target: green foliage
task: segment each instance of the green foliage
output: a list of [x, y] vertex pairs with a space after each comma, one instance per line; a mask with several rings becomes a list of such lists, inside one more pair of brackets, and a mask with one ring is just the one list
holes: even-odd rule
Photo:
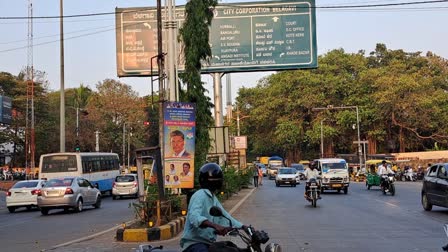
[[448, 126], [445, 122], [448, 118], [448, 61], [429, 52], [423, 57], [420, 52], [410, 53], [399, 50], [390, 50], [383, 44], [378, 44], [375, 50], [366, 56], [362, 50], [357, 53], [347, 53], [342, 49], [333, 50], [319, 57], [319, 68], [310, 70], [285, 71], [274, 74], [259, 81], [255, 88], [240, 88], [237, 99], [238, 104], [248, 104], [250, 109], [244, 112], [251, 117], [241, 125], [241, 131], [248, 135], [250, 154], [258, 156], [284, 153], [288, 158], [297, 161], [304, 158], [316, 158], [320, 150], [321, 121], [324, 120], [322, 129], [324, 140], [334, 153], [355, 153], [357, 146], [351, 143], [357, 139], [357, 129], [351, 127], [357, 123], [355, 109], [313, 111], [313, 108], [332, 106], [358, 106], [359, 110], [361, 141], [368, 138], [377, 153], [415, 151], [433, 148], [436, 141], [442, 149], [448, 147]]
[[217, 5], [217, 0], [191, 0], [185, 5], [186, 13], [186, 18], [182, 28], [180, 30], [180, 34], [184, 45], [185, 61], [185, 72], [180, 77], [187, 87], [186, 91], [181, 93], [181, 101], [184, 101], [196, 103], [196, 128], [195, 171], [198, 171], [206, 159], [206, 156], [210, 147], [210, 141], [207, 128], [213, 125], [213, 119], [210, 110], [213, 106], [209, 97], [205, 95], [207, 91], [204, 87], [204, 83], [202, 83], [200, 74], [202, 62], [206, 62], [211, 55], [211, 51], [209, 43], [209, 29], [213, 15], [213, 8]]
[[224, 169], [223, 168], [224, 174], [224, 183], [223, 188], [220, 194], [217, 195], [218, 199], [222, 200], [225, 199], [229, 198], [232, 194], [237, 193], [241, 188], [250, 184], [250, 179], [252, 175], [252, 174], [249, 169], [242, 169], [238, 170], [232, 167], [228, 167]]

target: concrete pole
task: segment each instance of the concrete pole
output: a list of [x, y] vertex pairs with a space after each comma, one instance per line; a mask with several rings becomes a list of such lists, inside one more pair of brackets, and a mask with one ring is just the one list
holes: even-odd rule
[[122, 151], [122, 168], [124, 171], [125, 167], [125, 144], [126, 128], [126, 122], [124, 122], [123, 125], [123, 134], [122, 138], [123, 136]]
[[132, 133], [130, 131], [128, 134], [128, 140], [127, 155], [127, 168], [130, 169], [130, 137]]
[[223, 73], [212, 73], [213, 78], [214, 90], [214, 102], [215, 108], [214, 106], [215, 126], [218, 127], [222, 127], [223, 125], [223, 117], [222, 110], [223, 112], [222, 106], [223, 108], [222, 101], [222, 88], [221, 79], [223, 75]]
[[166, 23], [166, 28], [168, 32], [168, 38], [167, 42], [168, 46], [167, 50], [168, 62], [168, 71], [169, 101], [176, 101], [177, 97], [176, 93], [176, 76], [175, 61], [175, 57], [177, 54], [175, 51], [175, 44], [174, 31], [176, 24], [173, 18], [173, 11], [174, 0], [167, 0], [168, 4], [168, 20]]
[[323, 133], [323, 121], [325, 121], [325, 119], [321, 120], [321, 158], [325, 157], [324, 156], [324, 148]]
[[63, 0], [60, 0], [60, 77], [61, 81], [60, 86], [60, 152], [65, 152], [65, 97], [64, 76], [64, 46], [63, 25]]
[[96, 144], [95, 151], [98, 152], [99, 152], [99, 133], [101, 133], [97, 130], [96, 132], [95, 130], [96, 140]]

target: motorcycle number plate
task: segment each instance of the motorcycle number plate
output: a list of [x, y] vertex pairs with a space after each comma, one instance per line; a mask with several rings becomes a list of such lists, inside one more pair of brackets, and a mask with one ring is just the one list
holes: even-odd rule
[[337, 188], [342, 187], [342, 185], [340, 184], [333, 184], [332, 187]]
[[313, 185], [311, 185], [310, 188], [317, 188], [317, 186]]

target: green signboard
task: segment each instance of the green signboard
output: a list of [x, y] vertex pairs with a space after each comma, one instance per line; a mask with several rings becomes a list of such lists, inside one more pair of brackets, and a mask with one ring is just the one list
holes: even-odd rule
[[[315, 4], [315, 0], [296, 2], [260, 2], [221, 4], [216, 7], [210, 31], [210, 43], [212, 51], [212, 57], [210, 61], [203, 64], [202, 73], [225, 72], [242, 72], [313, 68], [317, 68], [317, 54]], [[153, 70], [151, 74], [151, 57], [157, 56], [156, 10], [148, 8], [116, 9], [117, 35], [117, 68], [118, 76], [148, 76], [157, 74], [157, 63], [153, 60]], [[177, 27], [180, 27], [185, 17], [184, 8], [177, 7], [175, 16]], [[183, 61], [182, 57], [176, 57], [180, 72], [183, 68]]]
[[276, 70], [306, 68], [317, 68], [317, 59], [315, 17], [314, 1], [292, 2], [248, 3], [217, 6], [211, 28], [210, 39], [212, 50], [212, 59], [210, 64], [203, 69], [206, 72], [229, 72], [263, 70]]

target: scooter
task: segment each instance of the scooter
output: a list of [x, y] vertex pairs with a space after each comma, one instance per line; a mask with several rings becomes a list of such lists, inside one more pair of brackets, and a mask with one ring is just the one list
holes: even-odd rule
[[313, 207], [316, 207], [317, 205], [317, 201], [320, 197], [319, 196], [321, 189], [319, 180], [314, 178], [311, 178], [310, 180], [306, 182], [307, 191], [305, 195], [305, 198], [310, 202]]
[[[230, 241], [222, 241], [214, 242], [209, 248], [209, 252], [237, 251], [240, 252], [263, 252], [260, 245], [267, 243], [269, 237], [267, 233], [263, 231], [255, 231], [251, 226], [246, 229], [241, 229], [235, 228], [226, 234], [226, 236], [231, 236], [240, 237], [242, 241], [246, 244], [247, 248], [240, 248], [236, 245]], [[140, 249], [139, 252], [150, 252], [154, 251], [171, 252], [178, 252], [174, 251], [163, 250], [163, 246], [153, 247], [150, 245], [140, 245]], [[210, 208], [210, 215], [217, 217], [221, 217], [225, 218], [229, 220], [230, 226], [232, 226], [230, 219], [223, 215], [222, 210], [218, 207], [214, 206]], [[280, 245], [276, 243], [269, 243], [265, 248], [264, 252], [282, 252]]]
[[386, 195], [387, 192], [391, 193], [392, 196], [396, 195], [395, 194], [395, 189], [394, 180], [395, 182], [394, 174], [391, 173], [386, 175], [384, 174], [383, 173], [382, 178], [381, 189], [383, 193], [383, 195]]

